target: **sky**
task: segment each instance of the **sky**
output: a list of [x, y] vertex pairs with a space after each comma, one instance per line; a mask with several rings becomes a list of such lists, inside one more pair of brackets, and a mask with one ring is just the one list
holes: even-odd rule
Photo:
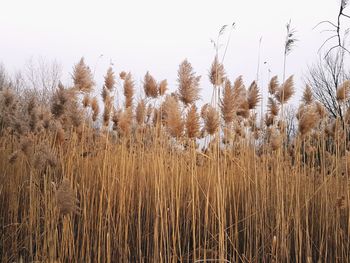
[[[241, 74], [247, 86], [256, 78], [260, 38], [262, 38], [260, 52], [261, 62], [259, 76], [259, 86], [266, 93], [268, 78], [277, 75], [282, 80], [284, 43], [286, 32], [286, 23], [291, 19], [292, 28], [295, 28], [298, 41], [287, 59], [287, 75], [295, 74], [297, 98], [304, 88], [302, 81], [308, 66], [317, 61], [319, 48], [330, 33], [321, 30], [330, 28], [325, 25], [312, 29], [319, 21], [328, 20], [335, 22], [340, 2], [339, 0], [296, 0], [292, 1], [276, 0], [230, 0], [202, 1], [196, 0], [149, 0], [145, 1], [137, 0], [114, 1], [64, 0], [59, 1], [43, 0], [0, 0], [0, 60], [10, 73], [22, 68], [29, 59], [43, 58], [48, 61], [55, 60], [61, 64], [64, 72], [63, 82], [69, 82], [73, 66], [83, 57], [95, 73], [97, 88], [102, 85], [103, 76], [112, 62], [115, 72], [132, 71], [138, 89], [142, 89], [142, 78], [148, 70], [157, 80], [168, 79], [170, 91], [177, 88], [177, 70], [180, 63], [187, 58], [198, 75], [202, 76], [201, 84], [203, 101], [210, 101], [212, 88], [208, 80], [208, 72], [216, 52], [210, 39], [216, 39], [218, 32], [223, 25], [235, 23], [227, 49], [224, 64], [228, 76], [232, 81]], [[223, 56], [229, 33], [229, 29], [221, 38], [222, 47], [219, 51], [219, 57]], [[349, 25], [348, 21], [344, 21], [344, 25]]]

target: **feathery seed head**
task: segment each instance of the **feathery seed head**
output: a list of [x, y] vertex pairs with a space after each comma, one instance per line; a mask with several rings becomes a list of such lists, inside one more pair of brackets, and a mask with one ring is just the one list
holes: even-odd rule
[[166, 90], [167, 92], [168, 86], [167, 88], [168, 84], [166, 79], [165, 79], [161, 81], [158, 86], [158, 92], [160, 96], [166, 95], [165, 94]]
[[280, 104], [283, 104], [287, 102], [293, 95], [295, 91], [294, 92], [294, 88], [293, 75], [292, 75], [280, 86], [275, 94], [275, 97]]
[[212, 64], [209, 76], [211, 83], [215, 86], [219, 86], [223, 84], [225, 80], [225, 72], [224, 67], [220, 62], [219, 64], [218, 58], [216, 55]]
[[91, 102], [91, 108], [93, 112], [92, 119], [94, 121], [96, 121], [99, 113], [99, 106], [98, 102], [97, 97], [94, 97]]
[[122, 71], [122, 73], [121, 71], [119, 75], [120, 79], [125, 80], [127, 73], [125, 71]]
[[199, 90], [200, 92], [199, 86], [200, 76], [195, 76], [195, 72], [193, 72], [193, 69], [190, 63], [186, 60], [185, 60], [180, 64], [178, 72], [178, 78], [177, 80], [179, 85], [178, 88], [179, 98], [186, 106], [195, 102], [195, 101], [199, 99]]
[[253, 82], [250, 86], [248, 90], [248, 94], [247, 99], [249, 109], [254, 109], [256, 107], [260, 100], [261, 99], [259, 93], [259, 89], [258, 89], [256, 81], [253, 81]]
[[231, 82], [227, 79], [225, 82], [225, 84], [223, 92], [223, 97], [220, 101], [220, 107], [223, 119], [224, 119], [225, 124], [233, 123], [232, 122], [234, 118], [235, 110], [235, 96], [234, 91], [231, 85]]
[[269, 83], [268, 90], [271, 95], [274, 95], [276, 92], [279, 86], [278, 76], [273, 76], [275, 77], [272, 77]]
[[94, 85], [94, 83], [91, 71], [89, 67], [85, 64], [84, 59], [82, 57], [78, 64], [75, 65], [73, 73], [73, 79], [75, 88], [83, 92], [87, 92], [87, 93], [91, 92]]
[[144, 100], [142, 100], [137, 104], [136, 111], [136, 120], [139, 125], [142, 125], [144, 122], [145, 117], [146, 113], [146, 106]]
[[114, 87], [115, 83], [115, 77], [112, 67], [109, 67], [109, 70], [108, 68], [107, 73], [105, 77], [104, 76], [105, 81], [104, 86], [110, 91], [112, 91]]
[[350, 85], [350, 80], [347, 80], [341, 85], [340, 86], [337, 90], [336, 97], [339, 102], [344, 102], [348, 100], [349, 99]]
[[133, 102], [134, 88], [134, 82], [132, 79], [131, 73], [128, 73], [125, 77], [124, 84], [124, 88], [125, 104], [125, 108], [133, 107], [132, 106]]
[[157, 98], [158, 96], [158, 86], [156, 80], [151, 76], [149, 72], [147, 72], [144, 78], [144, 87], [145, 95], [150, 98]]
[[85, 94], [82, 101], [83, 107], [86, 108], [90, 105], [90, 98], [89, 94]]
[[306, 105], [310, 105], [313, 101], [313, 96], [311, 88], [309, 85], [306, 85], [305, 89], [303, 93], [302, 102], [306, 104]]
[[193, 104], [190, 109], [187, 115], [186, 120], [186, 131], [188, 138], [195, 138], [199, 136], [200, 123], [199, 122], [199, 114], [197, 113], [197, 109], [195, 105]]
[[315, 109], [311, 108], [306, 108], [303, 113], [300, 117], [299, 122], [299, 131], [302, 136], [303, 136], [309, 133], [317, 124], [319, 120], [319, 116]]
[[205, 120], [205, 124], [206, 130], [210, 135], [214, 135], [217, 131], [219, 127], [219, 115], [215, 108], [209, 105], [206, 110], [205, 117], [204, 122]]

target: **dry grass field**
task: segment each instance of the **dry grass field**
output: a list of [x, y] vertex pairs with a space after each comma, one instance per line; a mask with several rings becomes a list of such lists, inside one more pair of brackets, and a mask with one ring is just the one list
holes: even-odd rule
[[246, 87], [242, 77], [229, 81], [222, 65], [215, 58], [209, 74], [213, 90], [211, 101], [199, 108], [200, 80], [187, 60], [180, 64], [178, 72], [178, 86], [176, 92], [169, 93], [166, 80], [156, 81], [149, 72], [144, 76], [142, 96], [137, 94], [133, 76], [128, 72], [115, 73], [108, 68], [103, 88], [96, 86], [89, 68], [82, 59], [74, 68], [72, 88], [61, 85], [45, 100], [16, 91], [10, 82], [0, 88], [0, 262], [283, 262], [350, 262], [349, 180], [350, 170], [349, 134], [350, 112], [347, 108], [350, 88], [350, 81], [346, 81], [338, 87], [337, 99], [345, 114], [340, 118], [330, 119], [323, 105], [314, 100], [310, 88], [306, 87], [296, 117], [298, 126], [295, 134], [289, 134], [290, 125], [287, 121], [287, 105], [296, 90], [292, 76], [281, 82], [274, 76], [268, 84], [268, 105], [264, 115], [260, 114], [261, 93], [255, 81]]

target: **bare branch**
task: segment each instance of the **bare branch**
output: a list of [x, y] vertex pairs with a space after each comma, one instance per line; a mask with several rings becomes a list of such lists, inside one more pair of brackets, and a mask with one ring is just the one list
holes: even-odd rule
[[[340, 6], [339, 12], [337, 18], [337, 24], [335, 24], [327, 20], [319, 22], [314, 28], [315, 28], [324, 23], [328, 24], [335, 28], [335, 29], [328, 30], [324, 30], [320, 33], [327, 32], [336, 32], [336, 35], [330, 37], [325, 41], [323, 43], [319, 49], [318, 52], [323, 48], [328, 41], [334, 38], [337, 38], [337, 44], [331, 47], [328, 51], [325, 56], [325, 59], [330, 53], [330, 52], [336, 48], [340, 48], [350, 53], [346, 48], [343, 43], [342, 38], [340, 33], [341, 25], [341, 17], [343, 17], [350, 18], [350, 16], [347, 15], [343, 13], [343, 11], [346, 7], [348, 3], [348, 0], [342, 0]], [[344, 38], [346, 38], [347, 32], [345, 32], [345, 34]]]
[[314, 29], [318, 27], [318, 26], [324, 23], [327, 23], [335, 27], [336, 29], [337, 27], [338, 26], [333, 23], [327, 20], [326, 21], [322, 21], [317, 24], [317, 25], [312, 28]]
[[334, 35], [330, 37], [325, 41], [324, 42], [318, 50], [319, 53], [320, 51], [325, 44], [330, 40], [338, 36], [339, 35]]

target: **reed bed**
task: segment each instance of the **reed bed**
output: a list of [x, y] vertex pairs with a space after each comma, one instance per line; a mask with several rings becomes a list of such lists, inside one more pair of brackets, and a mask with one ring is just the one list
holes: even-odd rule
[[[195, 74], [190, 63], [186, 60], [178, 67], [179, 91], [169, 94], [166, 80], [158, 82], [147, 72], [144, 79], [144, 97], [136, 101], [134, 80], [130, 73], [122, 72], [117, 77], [112, 69], [108, 69], [103, 87], [96, 94], [91, 72], [82, 59], [75, 67], [73, 75], [74, 87], [59, 86], [47, 105], [41, 105], [33, 98], [23, 98], [10, 86], [2, 87], [0, 120], [0, 257], [2, 262], [329, 262], [348, 262], [350, 258], [349, 189], [349, 165], [347, 118], [330, 120], [322, 105], [313, 100], [310, 88], [306, 88], [297, 116], [299, 125], [297, 134], [288, 139], [282, 109], [294, 92], [293, 76], [280, 84], [275, 76], [269, 84], [269, 104], [261, 122], [257, 121], [256, 108], [260, 101], [260, 92], [255, 81], [246, 89], [241, 76], [231, 83], [226, 76], [222, 65], [215, 59], [209, 75], [214, 89], [212, 102], [197, 110], [200, 77]], [[338, 91], [339, 103], [346, 110], [349, 82], [345, 82]], [[124, 93], [123, 105], [116, 104], [116, 88]]]

